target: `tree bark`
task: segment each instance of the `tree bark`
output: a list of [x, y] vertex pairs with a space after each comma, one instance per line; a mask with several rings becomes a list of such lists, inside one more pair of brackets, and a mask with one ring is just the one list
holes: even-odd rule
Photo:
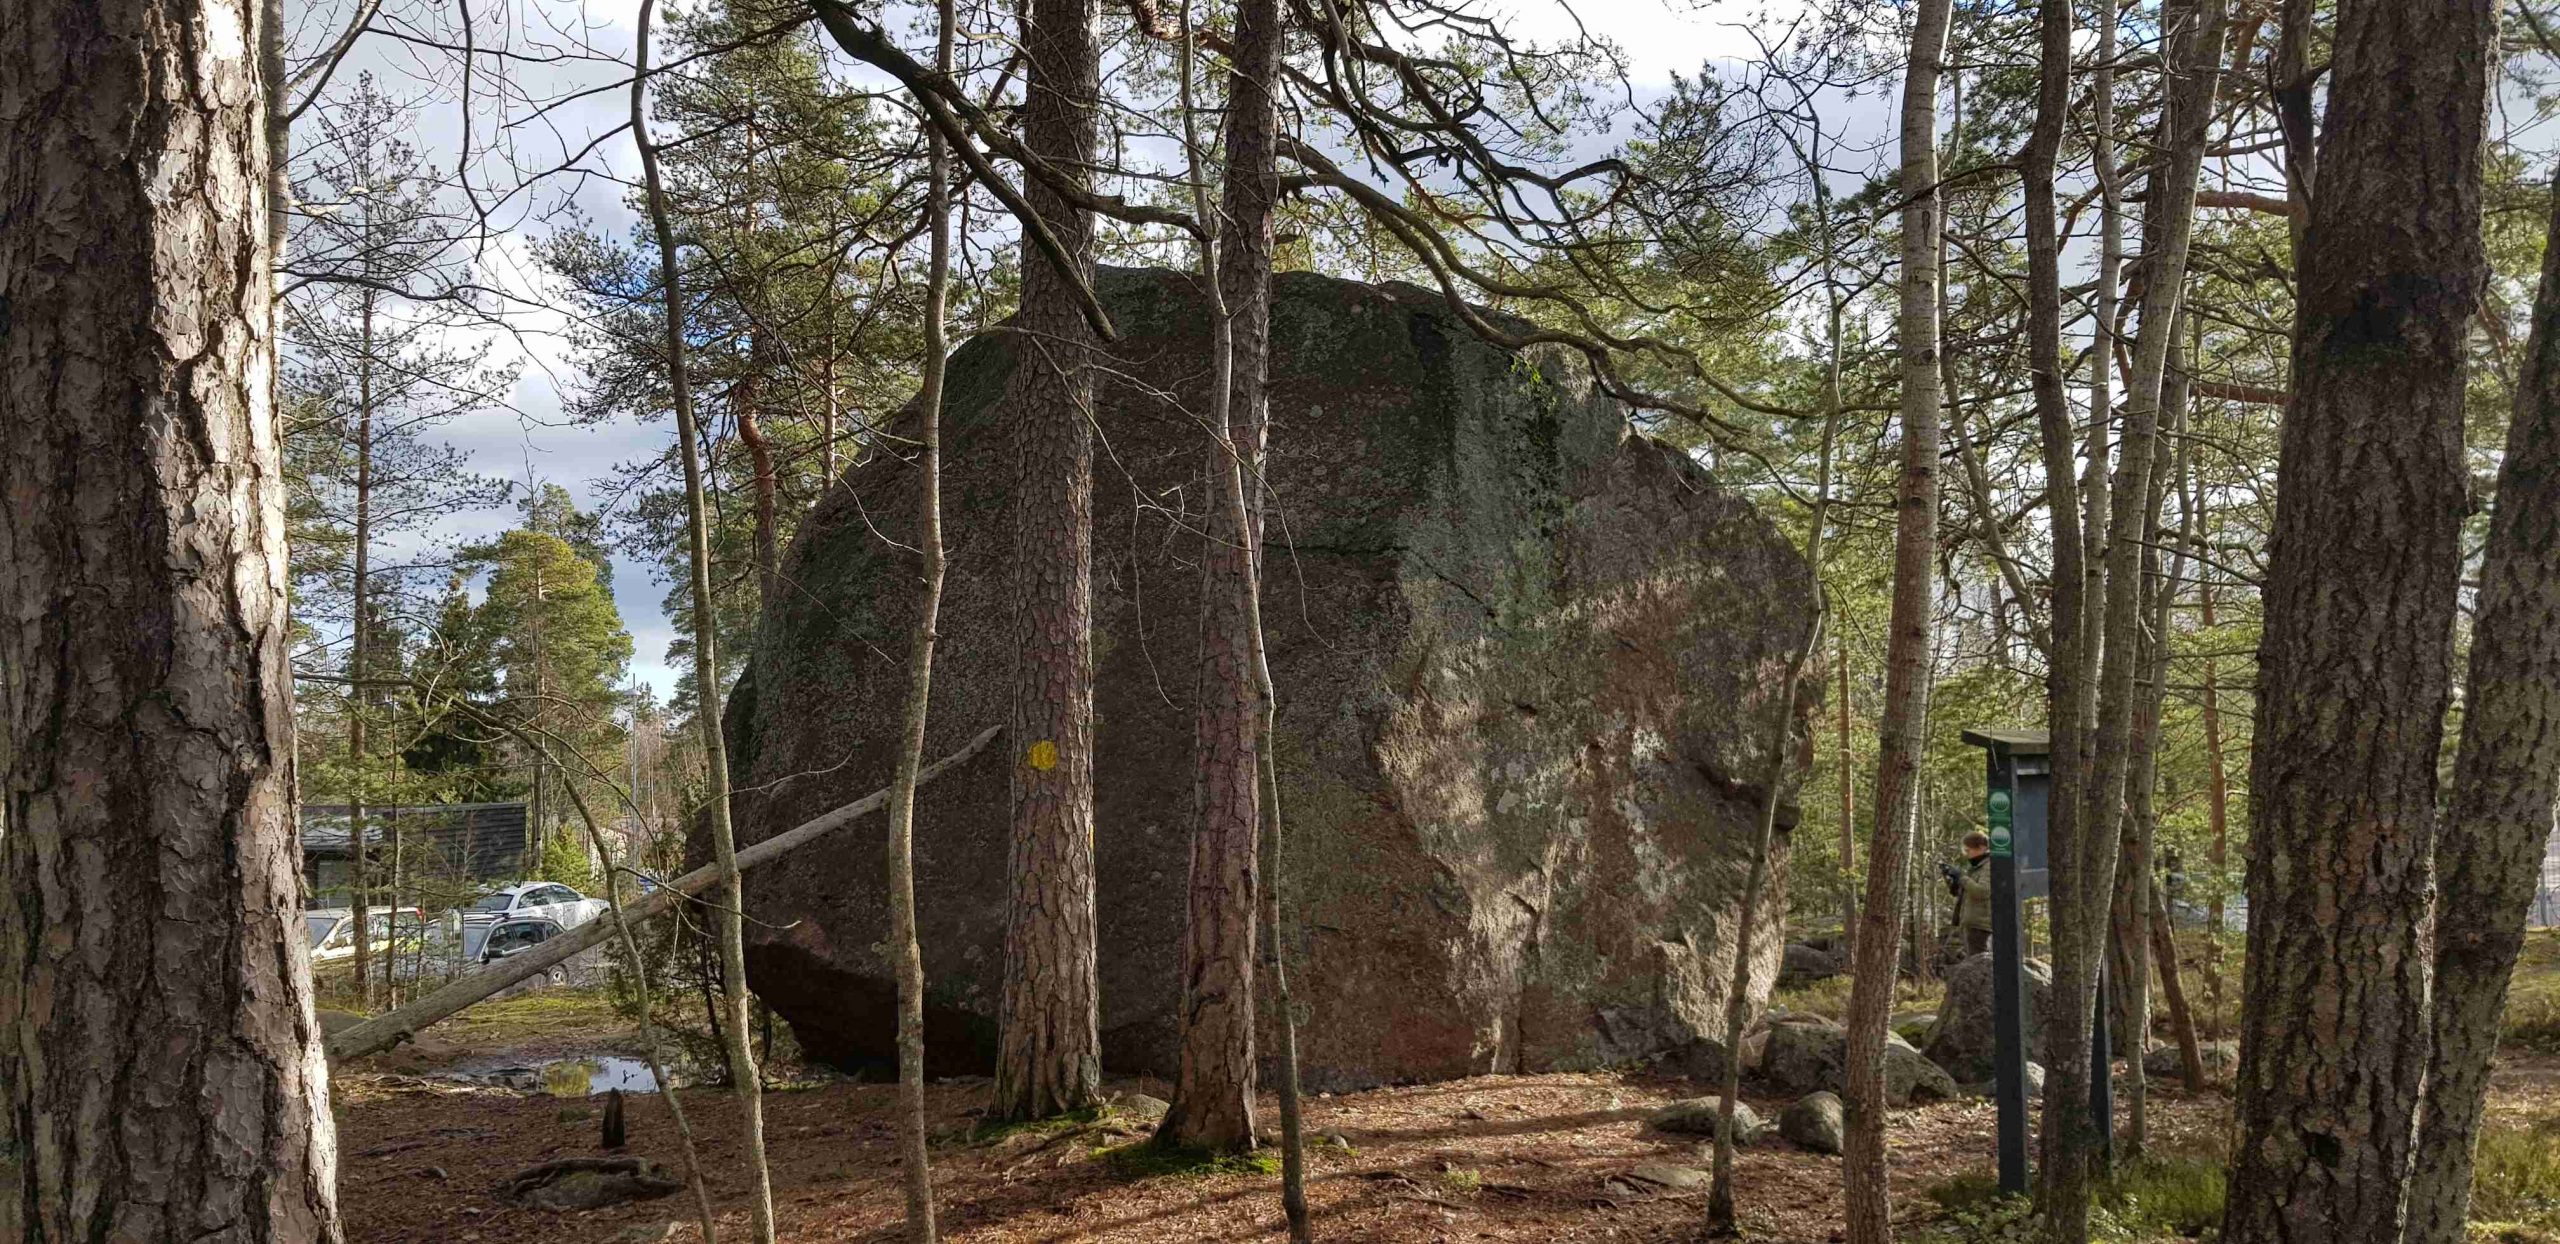
[[774, 1244], [776, 1229], [764, 1140], [761, 1084], [749, 1036], [749, 1003], [743, 947], [743, 883], [731, 819], [729, 774], [721, 721], [723, 695], [717, 671], [708, 513], [698, 425], [687, 369], [686, 319], [678, 251], [646, 110], [653, 0], [643, 0], [637, 25], [630, 119], [643, 167], [645, 196], [658, 250], [669, 390], [675, 412], [685, 492], [697, 709], [694, 717], [706, 764], [705, 809], [721, 893], [712, 916], [719, 944], [723, 998], [719, 1025], [732, 1090], [740, 1102], [743, 1145], [752, 1183], [749, 1194], [754, 1238], [758, 1244]]
[[[2022, 164], [2029, 285], [2030, 377], [2051, 521], [2052, 557], [2047, 694], [2052, 773], [2048, 815], [2049, 841], [2070, 842], [2081, 823], [2088, 729], [2093, 688], [2086, 658], [2091, 649], [2087, 608], [2088, 568], [2075, 461], [2079, 434], [2072, 417], [2062, 370], [2060, 252], [2054, 190], [2055, 166], [2068, 105], [2073, 26], [2070, 0], [2041, 0], [2037, 108]], [[2092, 403], [2105, 403], [2105, 370], [2101, 362], [2092, 389]], [[2101, 268], [2100, 296], [2110, 302], [2109, 279]], [[2103, 351], [2107, 324], [2103, 318], [2095, 345]]]
[[2216, 92], [2223, 42], [2223, 0], [2185, 0], [2164, 9], [2170, 71], [2143, 223], [2144, 285], [2107, 527], [2104, 618], [2095, 622], [2099, 651], [2081, 650], [2082, 668], [2096, 667], [2098, 712], [2075, 826], [2051, 842], [2053, 1006], [2046, 1020], [2047, 1080], [2041, 1132], [2044, 1202], [2055, 1244], [2076, 1244], [2087, 1239], [2091, 1159], [2106, 1145], [2109, 1121], [2090, 1117], [2091, 1021], [2108, 944], [2121, 823], [2132, 766], [2137, 669], [2142, 665], [2143, 558], [2160, 496], [2153, 485], [2160, 411], [2192, 232], [2194, 195]]
[[1901, 467], [1878, 771], [1865, 898], [1852, 961], [1853, 987], [1847, 1014], [1846, 1138], [1844, 1190], [1850, 1244], [1883, 1244], [1891, 1239], [1890, 1198], [1885, 1148], [1884, 1054], [1889, 1014], [1895, 994], [1912, 813], [1926, 733], [1941, 406], [1936, 278], [1938, 234], [1943, 222], [1936, 147], [1936, 96], [1948, 40], [1951, 0], [1919, 0], [1903, 86], [1900, 129], [1902, 219], [1899, 338]]
[[2197, 1030], [2185, 991], [2172, 921], [2167, 911], [2165, 895], [2155, 880], [2150, 908], [2148, 933], [2153, 956], [2158, 963], [2164, 999], [2169, 1011], [2173, 1036], [2179, 1048], [2184, 1082], [2190, 1092], [2202, 1092], [2208, 1087]]
[[[367, 679], [371, 670], [368, 620], [371, 529], [370, 514], [374, 406], [373, 369], [375, 294], [369, 289], [361, 297], [360, 355], [358, 361], [358, 417], [354, 448], [356, 454], [351, 595], [350, 672], [355, 681], [348, 687], [349, 824], [354, 943], [353, 976], [359, 999], [369, 1004], [371, 983], [370, 888], [365, 798]], [[360, 206], [368, 225], [372, 219], [370, 198]]]
[[1858, 920], [1858, 891], [1855, 882], [1855, 794], [1851, 732], [1852, 699], [1845, 630], [1835, 630], [1835, 659], [1838, 664], [1837, 750], [1836, 769], [1838, 774], [1840, 811], [1838, 876], [1842, 906], [1842, 952], [1854, 954], [1854, 935]]
[[[1215, 505], [1202, 555], [1203, 599], [1196, 738], [1195, 829], [1191, 846], [1179, 1058], [1172, 1102], [1157, 1135], [1162, 1142], [1239, 1153], [1256, 1145], [1254, 956], [1259, 887], [1259, 805], [1262, 696], [1253, 663], [1257, 553], [1245, 477], [1259, 474], [1259, 420], [1236, 417], [1264, 381], [1260, 337], [1267, 335], [1272, 211], [1275, 205], [1274, 113], [1268, 83], [1277, 72], [1278, 12], [1277, 0], [1249, 0], [1239, 7], [1235, 60], [1228, 75], [1227, 156], [1221, 205], [1210, 203], [1191, 84], [1192, 38], [1190, 0], [1182, 0], [1178, 57], [1194, 212], [1213, 235], [1202, 243], [1202, 274], [1213, 310], [1208, 469]], [[1251, 314], [1260, 325], [1251, 366], [1242, 356], [1238, 320]]]
[[2510, 981], [2522, 944], [2560, 794], [2560, 581], [2560, 209], [2555, 211], [2497, 489], [2474, 623], [2461, 741], [2451, 805], [2435, 846], [2436, 902], [2431, 1054], [2409, 1201], [2405, 1244], [2459, 1244], [2464, 1239], [2475, 1145]]
[[[2205, 970], [2207, 989], [2207, 1007], [2216, 1041], [2224, 1036], [2225, 991], [2224, 950], [2226, 911], [2223, 884], [2228, 862], [2230, 783], [2219, 701], [2218, 668], [2215, 658], [2205, 657], [2199, 713], [2205, 740], [2208, 769], [2207, 803], [2209, 842], [2208, 859], [2213, 867], [2214, 882], [2208, 904]], [[2200, 576], [2200, 624], [2209, 637], [2217, 627], [2213, 586], [2210, 576]]]
[[[2112, 900], [2110, 970], [2114, 982], [2116, 1052], [2129, 1067], [2122, 1095], [2126, 1117], [2120, 1136], [2125, 1159], [2140, 1160], [2148, 1142], [2148, 1098], [2142, 1061], [2149, 1048], [2153, 1024], [2150, 1002], [2153, 851], [2158, 822], [2156, 791], [2162, 723], [2171, 646], [2171, 607], [2185, 573], [2185, 549], [2191, 545], [2193, 509], [2186, 507], [2185, 472], [2189, 461], [2184, 434], [2189, 392], [2184, 355], [2173, 332], [2165, 363], [2165, 382], [2158, 406], [2173, 423], [2169, 437], [2154, 439], [2154, 468], [2144, 522], [2145, 537], [2140, 559], [2143, 583], [2128, 774], [2118, 872]], [[2164, 529], [2165, 499], [2175, 494], [2183, 509], [2174, 558], [2164, 568], [2161, 547], [2171, 534]], [[2182, 311], [2174, 321], [2182, 332], [2192, 320]], [[2163, 964], [2164, 975], [2175, 970], [2174, 960]]]
[[2482, 223], [2483, 144], [2496, 5], [2486, 0], [2418, 6], [2351, 0], [2340, 8], [2321, 172], [2303, 248], [2293, 363], [2296, 397], [2284, 423], [2272, 557], [2265, 585], [2251, 788], [2250, 905], [2236, 1149], [2223, 1239], [2238, 1244], [2312, 1239], [2395, 1240], [2403, 1228], [2428, 1053], [2430, 861], [2467, 488], [2463, 434], [2465, 342], [2485, 284]]
[[[1097, 1099], [1100, 1078], [1093, 838], [1091, 588], [1092, 443], [1090, 433], [1093, 334], [1075, 298], [1092, 277], [1092, 218], [1038, 178], [1025, 178], [1028, 203], [1062, 245], [1074, 269], [1062, 272], [1043, 250], [1024, 248], [1021, 299], [1014, 325], [1027, 347], [1005, 388], [1017, 466], [1014, 524], [1017, 607], [1008, 918], [993, 1118], [1038, 1119], [1082, 1108]], [[1092, 0], [1030, 0], [1024, 37], [1028, 70], [1023, 139], [1033, 154], [1085, 184], [1093, 163], [1099, 71]]]
[[[949, 157], [940, 132], [928, 129], [928, 269], [923, 316], [924, 353], [916, 402], [919, 422], [919, 547], [922, 558], [921, 598], [909, 658], [909, 690], [887, 834], [887, 866], [892, 925], [888, 949], [896, 967], [898, 994], [897, 1038], [899, 1084], [898, 1143], [907, 1207], [907, 1238], [914, 1244], [933, 1244], [937, 1237], [930, 1173], [925, 1091], [924, 972], [918, 935], [913, 829], [929, 716], [931, 682], [946, 564], [941, 512], [940, 426], [947, 357], [947, 299], [950, 270], [950, 208]], [[939, 0], [937, 19], [937, 71], [946, 75], [951, 71], [956, 20], [953, 0]]]
[[0, 948], [0, 1236], [28, 1240], [301, 1242], [338, 1240], [335, 1139], [310, 989], [291, 794], [293, 719], [288, 667], [283, 478], [272, 385], [269, 93], [262, 69], [266, 16], [255, 0], [25, 0], [0, 21], [0, 522], [0, 873], [9, 895]]

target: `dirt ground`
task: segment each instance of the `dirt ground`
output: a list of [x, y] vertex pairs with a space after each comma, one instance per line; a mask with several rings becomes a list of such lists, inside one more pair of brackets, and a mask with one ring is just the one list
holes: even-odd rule
[[[1445, 1241], [1688, 1241], [1700, 1238], [1704, 1193], [1666, 1191], [1622, 1177], [1636, 1164], [1708, 1165], [1698, 1140], [1648, 1129], [1648, 1113], [1668, 1101], [1711, 1091], [1689, 1081], [1621, 1075], [1556, 1074], [1486, 1078], [1309, 1100], [1310, 1196], [1322, 1240], [1409, 1244]], [[576, 1215], [513, 1206], [499, 1191], [505, 1178], [546, 1159], [599, 1154], [599, 1101], [465, 1087], [433, 1076], [464, 1047], [429, 1045], [339, 1072], [341, 1193], [352, 1237], [373, 1241], [606, 1241], [698, 1238], [688, 1194]], [[1095, 1154], [1103, 1146], [1140, 1138], [1138, 1125], [1059, 1136], [1023, 1133], [976, 1144], [966, 1138], [989, 1086], [964, 1080], [932, 1086], [935, 1187], [946, 1239], [973, 1244], [1283, 1240], [1276, 1176], [1259, 1173], [1129, 1179]], [[897, 1240], [902, 1206], [889, 1086], [830, 1081], [765, 1096], [781, 1238], [796, 1242]], [[1840, 1239], [1839, 1162], [1772, 1138], [1741, 1152], [1739, 1194], [1749, 1236], [1771, 1240]], [[1923, 1189], [1991, 1162], [1994, 1122], [1989, 1102], [1970, 1100], [1896, 1112], [1890, 1135], [1898, 1212], [1915, 1219], [1934, 1211]], [[700, 1136], [723, 1238], [745, 1238], [747, 1221], [735, 1106], [725, 1091], [686, 1089], [682, 1100]], [[2154, 1088], [2155, 1142], [2169, 1152], [2210, 1150], [2226, 1101]], [[663, 1097], [628, 1098], [629, 1151], [681, 1172], [680, 1149]], [[526, 1060], [579, 1053], [582, 1044], [564, 1012], [512, 1049]], [[1115, 1092], [1162, 1094], [1163, 1083], [1114, 1081]], [[1772, 1120], [1784, 1099], [1751, 1097]], [[489, 1045], [473, 1042], [473, 1061], [486, 1063]]]

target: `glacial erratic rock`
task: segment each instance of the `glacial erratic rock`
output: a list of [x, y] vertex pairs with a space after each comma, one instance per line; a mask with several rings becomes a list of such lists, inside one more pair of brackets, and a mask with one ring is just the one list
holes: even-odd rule
[[[2237, 1067], [2237, 1043], [2228, 1041], [2199, 1043], [2199, 1053], [2208, 1082], [2220, 1082], [2230, 1079]], [[2144, 1073], [2155, 1078], [2174, 1079], [2184, 1076], [2183, 1057], [2179, 1046], [2172, 1042], [2155, 1046], [2146, 1052], [2142, 1060]]]
[[1783, 949], [1779, 987], [1789, 989], [1798, 988], [1842, 975], [1847, 967], [1846, 956], [1804, 943], [1790, 943]]
[[[1656, 1110], [1649, 1120], [1652, 1127], [1660, 1131], [1713, 1138], [1718, 1130], [1721, 1118], [1721, 1097], [1706, 1096], [1675, 1101]], [[1750, 1104], [1737, 1100], [1734, 1106], [1734, 1131], [1736, 1144], [1747, 1146], [1755, 1143], [1766, 1132], [1766, 1125]]]
[[[1277, 692], [1290, 958], [1309, 1090], [1631, 1062], [1722, 1033], [1743, 881], [1780, 722], [1793, 721], [1795, 762], [1820, 680], [1779, 704], [1784, 667], [1814, 616], [1808, 568], [1777, 528], [1679, 449], [1635, 432], [1569, 352], [1507, 352], [1480, 341], [1433, 293], [1290, 273], [1273, 296], [1266, 624]], [[1100, 1007], [1107, 1067], [1171, 1074], [1191, 816], [1201, 533], [1206, 520], [1207, 309], [1187, 275], [1106, 269], [1099, 290], [1121, 332], [1097, 395], [1093, 558]], [[885, 448], [865, 455], [802, 523], [728, 718], [739, 839], [752, 844], [890, 781], [916, 595], [914, 465]], [[845, 1065], [894, 1053], [879, 817], [747, 877], [750, 979], [815, 1056]], [[1009, 714], [1014, 593], [1003, 383], [1025, 348], [1005, 333], [965, 344], [949, 365], [943, 463], [949, 558], [927, 754], [939, 755]], [[1007, 739], [923, 791], [915, 829], [929, 1055], [936, 1075], [991, 1066], [1007, 896], [1008, 773], [1027, 745]], [[1777, 976], [1786, 872], [1783, 835], [1750, 966], [1755, 997]], [[1788, 825], [1801, 764], [1789, 763], [1780, 796]]]
[[[1819, 1091], [1846, 1092], [1847, 1032], [1840, 1024], [1813, 1016], [1773, 1024], [1759, 1069], [1763, 1081], [1778, 1091], [1799, 1095]], [[1959, 1087], [1950, 1075], [1898, 1035], [1888, 1033], [1885, 1042], [1885, 1091], [1887, 1104], [1894, 1107], [1953, 1099]]]
[[1825, 1090], [1806, 1094], [1790, 1104], [1780, 1117], [1777, 1128], [1783, 1138], [1811, 1151], [1833, 1155], [1840, 1155], [1845, 1149], [1845, 1105], [1836, 1093]]
[[[1950, 968], [1945, 975], [1945, 995], [1936, 1018], [1920, 1046], [1932, 1060], [1962, 1081], [1989, 1080], [1996, 1067], [1996, 1033], [1993, 1021], [1994, 985], [1991, 954], [1973, 955]], [[2026, 1050], [2032, 1058], [2044, 1049], [2043, 1019], [2051, 991], [2052, 970], [2043, 961], [2030, 959], [2024, 963], [2023, 1024]]]

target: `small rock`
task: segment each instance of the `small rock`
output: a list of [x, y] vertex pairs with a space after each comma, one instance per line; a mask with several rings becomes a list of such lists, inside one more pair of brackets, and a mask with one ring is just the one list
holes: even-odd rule
[[1626, 1173], [1629, 1178], [1642, 1183], [1678, 1190], [1691, 1190], [1708, 1186], [1712, 1180], [1712, 1172], [1691, 1167], [1649, 1163], [1635, 1166]]
[[[1650, 1119], [1652, 1127], [1666, 1132], [1713, 1137], [1716, 1133], [1720, 1116], [1720, 1098], [1709, 1096], [1676, 1101], [1656, 1111]], [[1751, 1145], [1765, 1132], [1765, 1124], [1747, 1102], [1736, 1101], [1734, 1114], [1735, 1140], [1738, 1145]]]
[[[2046, 1076], [2045, 1068], [2039, 1063], [2030, 1061], [2025, 1064], [2026, 1095], [2030, 1099], [2040, 1099], [2044, 1091]], [[1988, 1098], [1996, 1096], [1997, 1084], [1996, 1079], [1987, 1079], [1963, 1085], [1960, 1091], [1967, 1096]]]
[[[1664, 1060], [1672, 1072], [1693, 1080], [1720, 1083], [1726, 1074], [1726, 1058], [1724, 1042], [1714, 1038], [1697, 1037], [1666, 1053]], [[1746, 1033], [1744, 1049], [1751, 1049], [1750, 1034]]]
[[1798, 988], [1841, 975], [1846, 968], [1845, 956], [1804, 943], [1790, 943], [1784, 947], [1777, 985], [1782, 989]]
[[421, 1177], [437, 1181], [446, 1181], [449, 1177], [448, 1172], [440, 1166], [426, 1166], [417, 1169], [415, 1173]]
[[1778, 1125], [1779, 1133], [1789, 1141], [1815, 1152], [1837, 1155], [1845, 1148], [1845, 1110], [1840, 1098], [1830, 1091], [1819, 1091], [1799, 1098], [1782, 1113]]
[[[2207, 1079], [2217, 1081], [2229, 1078], [2236, 1068], [2238, 1047], [2233, 1042], [2209, 1042], [2200, 1044], [2199, 1052]], [[2165, 1079], [2181, 1077], [2184, 1073], [2182, 1055], [2174, 1042], [2153, 1048], [2143, 1058], [2144, 1072], [2152, 1077]]]
[[1164, 1099], [1143, 1093], [1123, 1093], [1113, 1099], [1112, 1104], [1117, 1111], [1148, 1120], [1161, 1120], [1169, 1110], [1171, 1104]]
[[1349, 1153], [1353, 1147], [1347, 1136], [1339, 1130], [1327, 1129], [1320, 1134], [1321, 1143], [1325, 1146]]

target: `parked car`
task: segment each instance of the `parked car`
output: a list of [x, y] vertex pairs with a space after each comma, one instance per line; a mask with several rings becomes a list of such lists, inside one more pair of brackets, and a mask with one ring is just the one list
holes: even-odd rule
[[610, 908], [604, 900], [584, 897], [570, 887], [548, 882], [527, 882], [505, 888], [483, 897], [463, 910], [465, 926], [485, 926], [520, 919], [548, 919], [564, 929], [577, 927], [594, 919]]
[[504, 920], [489, 926], [474, 957], [479, 963], [493, 963], [519, 954], [566, 932], [566, 928], [555, 920], [543, 917], [529, 917]]
[[[355, 923], [352, 910], [343, 908], [308, 909], [304, 913], [311, 950], [311, 961], [316, 967], [353, 959], [355, 952]], [[398, 944], [402, 949], [412, 949], [431, 932], [421, 909], [413, 907], [374, 906], [368, 914], [369, 948], [374, 955], [387, 954]]]

